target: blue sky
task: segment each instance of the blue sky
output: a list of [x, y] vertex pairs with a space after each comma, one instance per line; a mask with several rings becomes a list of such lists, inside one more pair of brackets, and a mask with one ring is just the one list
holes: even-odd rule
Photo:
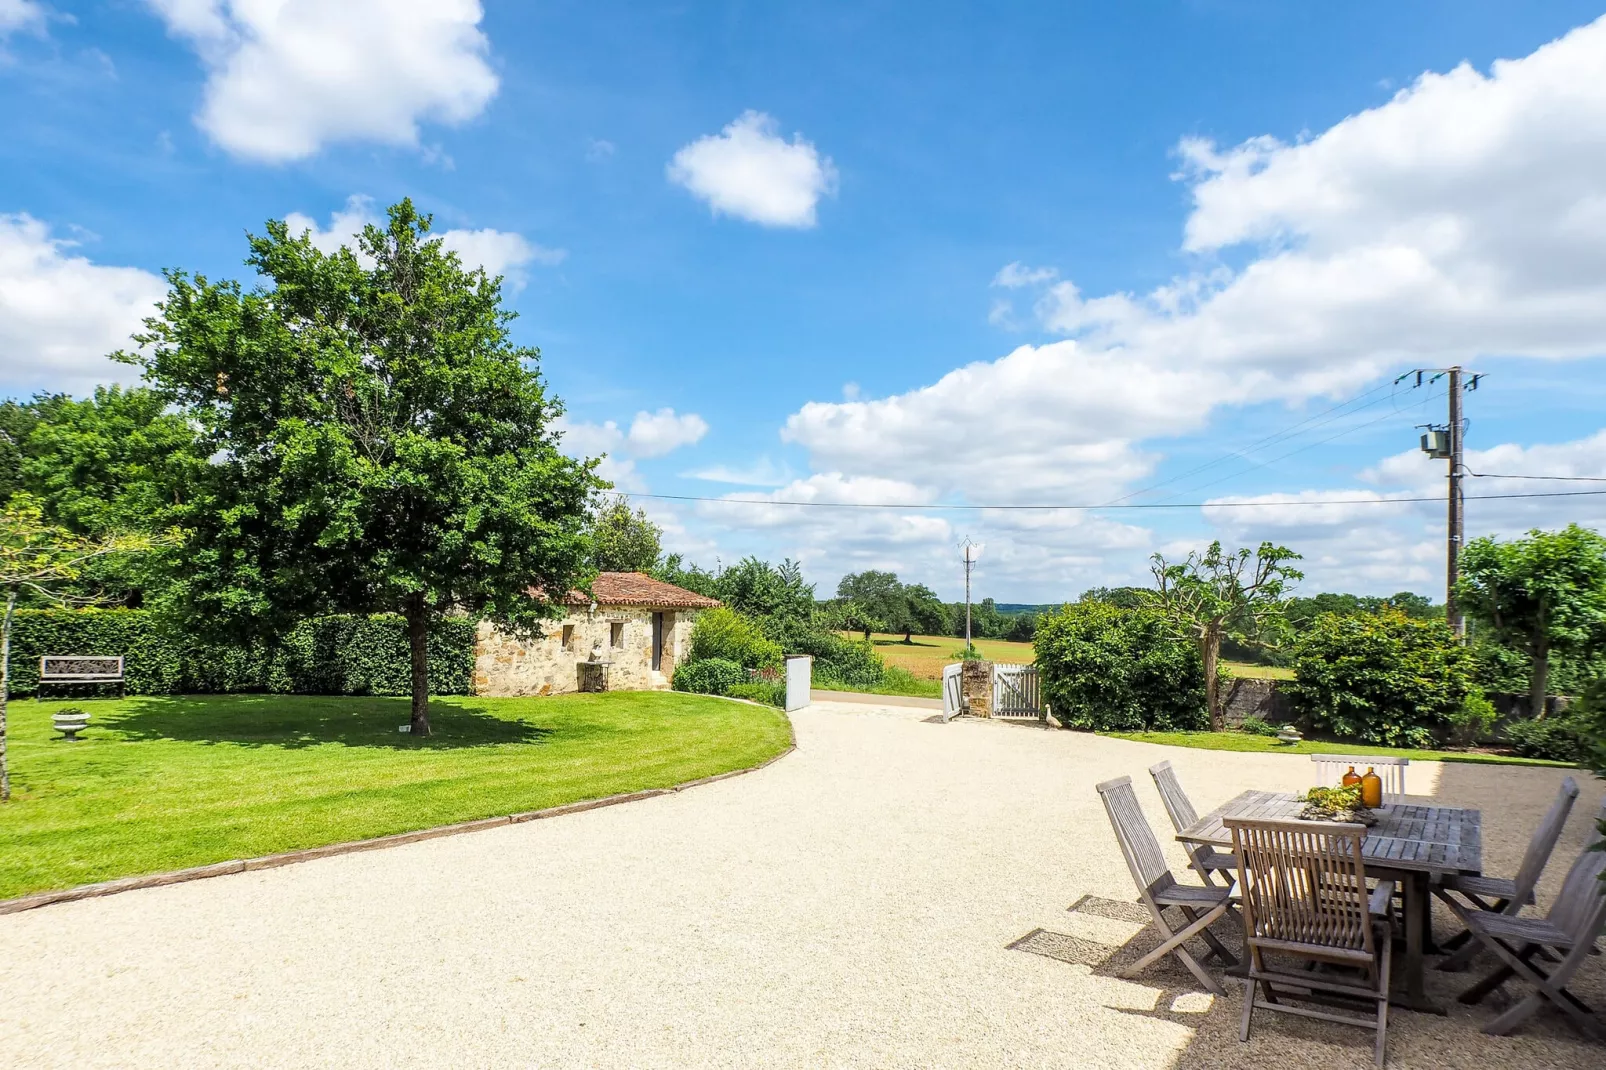
[[[1307, 499], [1318, 504], [1121, 512], [814, 509], [640, 499], [693, 559], [794, 555], [824, 590], [845, 570], [882, 566], [956, 595], [958, 538], [986, 542], [980, 589], [1007, 601], [1057, 601], [1094, 584], [1141, 580], [1150, 551], [1273, 538], [1307, 554], [1311, 588], [1442, 593], [1442, 505], [1385, 501], [1442, 492], [1442, 468], [1414, 456], [1415, 424], [1443, 417], [1443, 393], [1387, 386], [1405, 368], [1463, 362], [1491, 376], [1468, 403], [1472, 468], [1547, 475], [1606, 475], [1606, 32], [1599, 4], [1138, 4], [1130, 5], [485, 3], [468, 0], [281, 0], [0, 1], [0, 392], [87, 388], [123, 373], [103, 360], [159, 293], [162, 267], [238, 276], [245, 232], [288, 215], [330, 244], [389, 202], [412, 195], [465, 258], [506, 272], [519, 341], [543, 348], [543, 372], [568, 404], [571, 449], [604, 452], [619, 487], [640, 494], [950, 505]], [[1606, 519], [1598, 498], [1469, 502], [1473, 534]], [[1565, 485], [1503, 481], [1506, 492]]]

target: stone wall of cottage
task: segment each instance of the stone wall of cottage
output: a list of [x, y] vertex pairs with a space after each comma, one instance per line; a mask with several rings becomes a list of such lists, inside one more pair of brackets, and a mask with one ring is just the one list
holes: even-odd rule
[[[542, 639], [522, 640], [505, 634], [488, 622], [480, 622], [476, 640], [474, 684], [476, 694], [494, 696], [521, 696], [569, 693], [579, 690], [579, 664], [592, 659], [594, 651], [609, 664], [609, 690], [661, 690], [669, 688], [674, 665], [685, 659], [698, 610], [666, 610], [662, 673], [651, 669], [653, 618], [656, 609], [599, 605], [593, 613], [577, 607], [562, 619], [546, 623]], [[618, 644], [613, 644], [615, 625], [620, 625]]]

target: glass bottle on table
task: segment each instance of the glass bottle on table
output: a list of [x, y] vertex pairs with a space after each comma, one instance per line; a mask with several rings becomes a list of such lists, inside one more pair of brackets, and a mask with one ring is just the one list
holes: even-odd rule
[[1363, 778], [1357, 773], [1354, 766], [1351, 766], [1341, 779], [1341, 787], [1347, 788], [1360, 785]]
[[1361, 790], [1361, 804], [1370, 809], [1376, 809], [1382, 807], [1382, 780], [1375, 771], [1375, 767], [1369, 767], [1367, 773], [1359, 779]]

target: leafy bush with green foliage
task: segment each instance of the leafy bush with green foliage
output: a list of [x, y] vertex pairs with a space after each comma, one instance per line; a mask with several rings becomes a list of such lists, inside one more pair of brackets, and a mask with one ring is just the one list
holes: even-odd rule
[[779, 666], [782, 660], [781, 646], [765, 636], [757, 624], [734, 610], [722, 607], [705, 611], [698, 616], [692, 632], [688, 657], [692, 662], [715, 658], [731, 661], [749, 669], [756, 669]]
[[1473, 658], [1441, 620], [1413, 618], [1391, 607], [1372, 614], [1323, 614], [1315, 618], [1295, 642], [1296, 679], [1285, 687], [1294, 707], [1316, 727], [1340, 738], [1385, 746], [1429, 747], [1452, 734], [1469, 695], [1475, 691]]
[[[281, 693], [405, 695], [410, 693], [410, 658], [405, 623], [399, 615], [331, 616], [302, 621], [277, 643], [251, 646], [202, 643], [164, 627], [160, 618], [145, 610], [18, 610], [13, 627], [11, 658], [12, 693], [29, 694], [37, 689], [39, 658], [44, 655], [124, 655], [126, 689], [133, 694], [273, 691]], [[472, 686], [476, 624], [465, 618], [449, 618], [429, 636], [429, 669], [434, 694], [469, 694]]]
[[1470, 747], [1482, 741], [1489, 739], [1500, 716], [1494, 705], [1479, 688], [1474, 687], [1467, 695], [1459, 711], [1454, 714], [1450, 722], [1450, 731], [1446, 741], [1449, 745], [1457, 747]]
[[1606, 764], [1606, 679], [1600, 679], [1588, 686], [1580, 700], [1562, 714], [1538, 720], [1526, 719], [1512, 721], [1505, 726], [1504, 735], [1514, 752], [1520, 756], [1570, 762]]
[[813, 622], [787, 618], [770, 618], [763, 622], [764, 632], [788, 654], [806, 654], [815, 658], [812, 670], [814, 678], [851, 686], [873, 687], [882, 683], [886, 670], [885, 663], [870, 643], [847, 639], [817, 626]]
[[717, 695], [729, 695], [732, 689], [748, 682], [747, 672], [740, 664], [721, 658], [709, 658], [702, 660], [689, 661], [676, 668], [672, 678], [672, 689], [684, 692]]
[[1589, 754], [1591, 741], [1588, 728], [1583, 719], [1574, 716], [1546, 717], [1541, 720], [1525, 719], [1513, 721], [1506, 725], [1504, 731], [1505, 739], [1515, 753], [1522, 757], [1571, 762], [1583, 761]]
[[1161, 614], [1147, 609], [1127, 609], [1102, 600], [1076, 603], [1039, 618], [1034, 645], [1045, 698], [1056, 717], [1066, 727], [1096, 730], [1195, 730], [1207, 728], [1202, 660], [1196, 644], [1177, 640]]
[[745, 699], [781, 708], [785, 707], [785, 684], [760, 680], [755, 680], [735, 685], [728, 692], [729, 697]]
[[1247, 734], [1270, 737], [1276, 736], [1280, 730], [1278, 726], [1273, 725], [1263, 719], [1251, 716], [1245, 718], [1240, 727], [1241, 731]]

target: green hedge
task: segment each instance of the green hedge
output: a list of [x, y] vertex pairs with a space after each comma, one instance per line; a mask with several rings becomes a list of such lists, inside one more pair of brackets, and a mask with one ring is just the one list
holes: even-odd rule
[[[201, 644], [164, 629], [154, 615], [144, 610], [18, 610], [13, 626], [11, 656], [11, 693], [28, 695], [37, 689], [39, 658], [44, 655], [124, 655], [127, 691], [134, 694], [250, 692], [403, 695], [410, 693], [410, 662], [404, 622], [399, 615], [333, 616], [304, 620], [278, 643], [249, 646]], [[430, 637], [430, 688], [432, 694], [471, 694], [476, 623], [466, 619], [450, 619], [435, 626]]]
[[1043, 694], [1057, 720], [1067, 728], [1108, 731], [1172, 730], [1201, 730], [1210, 726], [1205, 706], [1204, 670], [1197, 644], [1175, 638], [1163, 617], [1150, 609], [1126, 609], [1107, 602], [1091, 601], [1067, 605], [1057, 612], [1039, 616], [1034, 642], [1035, 658], [1042, 680]]

